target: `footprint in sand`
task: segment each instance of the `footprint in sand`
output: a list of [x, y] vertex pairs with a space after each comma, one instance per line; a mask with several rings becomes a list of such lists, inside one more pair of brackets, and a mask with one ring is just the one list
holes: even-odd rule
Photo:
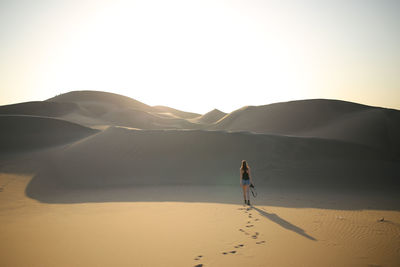
[[253, 239], [257, 239], [259, 234], [258, 232], [255, 232], [254, 236], [253, 234], [252, 237]]
[[263, 241], [259, 241], [255, 243], [257, 244], [261, 244], [265, 243], [264, 239]]
[[253, 225], [247, 225], [245, 226], [249, 228], [255, 226]]
[[227, 252], [222, 252], [223, 255], [226, 255], [230, 253], [233, 254], [235, 254], [237, 252], [234, 250]]
[[240, 245], [235, 246], [235, 248], [240, 248], [244, 246], [243, 244], [238, 244]]
[[249, 235], [249, 233], [242, 229], [240, 229], [238, 230], [246, 234], [247, 235]]
[[193, 267], [202, 267], [204, 265], [202, 264], [198, 264]]
[[204, 256], [200, 255], [198, 256], [193, 260], [199, 260]]

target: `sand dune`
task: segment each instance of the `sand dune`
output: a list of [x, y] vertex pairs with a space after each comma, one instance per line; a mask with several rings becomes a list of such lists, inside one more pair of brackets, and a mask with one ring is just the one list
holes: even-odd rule
[[252, 106], [244, 107], [229, 114], [210, 129], [237, 131], [250, 131], [258, 133], [265, 133], [313, 137], [333, 139], [346, 141], [363, 144], [385, 150], [400, 155], [400, 111], [368, 106], [343, 101], [333, 100], [316, 99], [312, 100], [295, 101], [261, 106]]
[[261, 106], [247, 106], [233, 112], [226, 114], [216, 109], [203, 115], [181, 111], [172, 108], [161, 106], [152, 107], [128, 97], [99, 91], [74, 91], [40, 102], [31, 102], [4, 106], [0, 107], [0, 114], [31, 115], [54, 117], [91, 127], [120, 126], [143, 129], [205, 129], [223, 131], [245, 131], [257, 133], [310, 137], [338, 140], [366, 145], [382, 150], [400, 158], [400, 111], [357, 104], [343, 101], [318, 99], [287, 102]]
[[83, 126], [62, 120], [51, 118], [34, 116], [6, 115], [0, 115], [0, 125], [1, 129], [0, 136], [0, 153], [23, 151], [34, 149], [40, 149], [51, 146], [68, 143], [96, 133], [98, 131]]
[[266, 132], [278, 134], [294, 134], [326, 124], [339, 118], [343, 115], [363, 110], [369, 109], [371, 107], [343, 101], [333, 100], [316, 99], [314, 100], [304, 100], [278, 103], [261, 106], [247, 106], [233, 112], [227, 116], [216, 125], [216, 129], [233, 130], [242, 130], [246, 129], [255, 132]]
[[206, 124], [211, 124], [216, 122], [222, 118], [227, 114], [217, 109], [213, 109], [213, 110], [197, 118], [193, 119], [194, 122]]
[[167, 114], [170, 116], [177, 117], [175, 118], [190, 119], [195, 118], [201, 116], [201, 115], [196, 113], [188, 112], [183, 111], [168, 107], [164, 106], [153, 106], [152, 108], [152, 112], [160, 114]]
[[[98, 106], [97, 110], [84, 107], [77, 103], [71, 102], [61, 102], [39, 101], [33, 102], [28, 102], [10, 105], [0, 106], [0, 115], [27, 115], [47, 117], [52, 117], [66, 120], [74, 123], [88, 126], [105, 124], [106, 123], [99, 118], [99, 114], [106, 113], [105, 108], [98, 104], [96, 105]], [[104, 112], [100, 112], [101, 109]]]
[[102, 107], [98, 115], [100, 115], [104, 106], [108, 106], [110, 108], [133, 108], [143, 110], [151, 110], [151, 107], [145, 104], [131, 98], [117, 94], [107, 92], [97, 91], [71, 91], [71, 92], [59, 95], [55, 97], [51, 98], [45, 101], [52, 102], [59, 102], [78, 103], [83, 106], [90, 110], [91, 108], [96, 113], [96, 107]]
[[63, 119], [89, 126], [109, 125], [130, 127], [134, 128], [147, 129], [194, 129], [202, 127], [187, 120], [188, 119], [200, 116], [199, 114], [186, 112], [171, 108], [162, 106], [151, 107], [134, 99], [119, 95], [104, 92], [94, 91], [75, 91], [69, 93], [63, 94], [47, 100], [50, 103], [57, 103], [61, 105], [65, 105], [65, 103], [74, 104], [80, 108], [77, 112], [64, 114], [59, 117]]
[[160, 116], [158, 113], [153, 113], [140, 110], [132, 109], [123, 109], [125, 110], [120, 110], [109, 112], [100, 117], [102, 120], [109, 125], [130, 127], [142, 129], [192, 129], [199, 128], [199, 125], [193, 123], [181, 118], [171, 116], [171, 117]]
[[66, 115], [70, 113], [79, 111], [79, 106], [74, 103], [60, 103], [40, 101], [35, 101], [33, 102], [28, 102], [8, 105], [0, 106], [0, 114], [7, 115], [28, 115], [39, 116], [54, 117], [58, 117]]
[[[51, 114], [59, 118], [105, 130], [89, 138], [69, 145], [51, 160], [54, 166], [47, 166], [46, 173], [36, 176], [30, 189], [42, 186], [47, 176], [57, 176], [61, 183], [73, 186], [103, 187], [144, 184], [231, 185], [237, 183], [231, 178], [237, 176], [237, 166], [241, 159], [246, 158], [255, 166], [254, 171], [260, 185], [311, 188], [394, 189], [399, 185], [396, 177], [399, 173], [395, 157], [398, 147], [398, 111], [370, 107], [341, 101], [321, 100], [299, 101], [256, 107], [245, 107], [226, 115], [220, 111], [215, 110], [193, 119], [183, 119], [195, 115], [165, 107], [151, 107], [135, 100], [118, 95], [93, 91], [79, 91], [61, 95], [47, 101], [2, 107], [4, 113], [19, 113]], [[94, 130], [66, 121], [37, 117], [3, 116], [3, 126], [14, 125], [3, 132], [3, 146], [10, 151], [30, 147], [38, 148], [60, 143], [66, 143], [93, 134]], [[303, 137], [293, 137], [253, 133], [263, 131], [290, 134]], [[210, 129], [222, 131], [193, 130], [200, 129], [217, 121]], [[230, 130], [237, 131], [245, 129], [249, 132], [225, 132]], [[27, 191], [36, 198], [35, 189]], [[203, 179], [211, 174], [214, 179]], [[134, 128], [109, 127], [110, 125]], [[320, 138], [303, 138], [314, 135]], [[166, 110], [171, 116], [163, 116]], [[69, 102], [55, 102], [51, 101], [73, 101]], [[284, 119], [277, 120], [277, 116]]]
[[120, 95], [105, 92], [95, 91], [74, 91], [68, 93], [56, 96], [45, 101], [30, 102], [10, 105], [0, 106], [0, 114], [15, 115], [30, 115], [50, 117], [54, 117], [90, 127], [96, 127], [110, 125], [145, 129], [195, 129], [203, 127], [197, 123], [190, 122], [188, 119], [201, 116], [199, 114], [186, 112], [171, 108], [162, 106], [151, 107], [134, 99]]
[[387, 151], [400, 157], [400, 112], [392, 110], [388, 110], [375, 108], [365, 110], [351, 113], [343, 116], [339, 119], [335, 120], [328, 124], [298, 133], [299, 136], [317, 136], [322, 138], [331, 139], [344, 140], [356, 143], [364, 144]]
[[395, 190], [400, 187], [396, 177], [400, 174], [398, 165], [384, 154], [367, 147], [334, 141], [243, 133], [233, 133], [192, 130], [187, 131], [177, 130], [139, 130], [116, 127], [111, 127], [106, 130], [76, 143], [72, 143], [57, 154], [53, 155], [43, 172], [35, 177], [27, 188], [27, 195], [41, 200], [47, 184], [57, 184], [67, 188], [102, 188], [147, 185], [197, 185], [201, 186], [212, 185], [238, 185], [238, 166], [242, 158], [248, 159], [254, 166], [253, 173], [258, 185], [279, 188], [292, 188], [336, 190], [370, 190], [379, 188], [387, 190]]
[[[189, 129], [199, 127], [185, 119], [197, 117], [201, 115], [194, 113], [186, 112], [171, 108], [162, 106], [158, 106], [152, 107], [131, 98], [120, 95], [97, 91], [74, 91], [69, 93], [63, 94], [47, 100], [52, 102], [56, 101], [61, 103], [65, 102], [78, 104], [81, 108], [87, 111], [86, 114], [79, 113], [91, 118], [100, 120], [102, 124], [130, 127], [144, 129], [161, 129], [159, 128], [174, 129], [179, 128]], [[79, 118], [73, 121], [78, 122]]]

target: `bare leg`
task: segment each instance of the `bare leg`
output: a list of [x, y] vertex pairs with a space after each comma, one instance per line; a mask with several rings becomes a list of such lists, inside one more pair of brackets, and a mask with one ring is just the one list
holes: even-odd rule
[[246, 189], [247, 200], [250, 200], [249, 188], [249, 184], [248, 186], [247, 184]]
[[242, 186], [243, 190], [244, 200], [249, 200], [249, 185], [244, 185]]
[[246, 193], [246, 185], [242, 185], [244, 200], [246, 201], [247, 200]]

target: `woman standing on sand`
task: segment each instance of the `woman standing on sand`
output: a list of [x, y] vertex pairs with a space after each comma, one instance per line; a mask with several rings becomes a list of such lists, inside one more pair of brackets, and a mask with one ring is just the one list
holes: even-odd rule
[[247, 164], [246, 160], [242, 160], [241, 166], [240, 169], [240, 185], [242, 186], [244, 199], [244, 203], [248, 205], [250, 205], [250, 202], [249, 197], [250, 199], [249, 190], [249, 185], [252, 184], [252, 178], [251, 178], [249, 165]]

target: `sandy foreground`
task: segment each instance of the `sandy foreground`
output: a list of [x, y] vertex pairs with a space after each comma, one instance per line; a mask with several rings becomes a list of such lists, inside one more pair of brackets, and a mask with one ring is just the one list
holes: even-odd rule
[[[368, 210], [346, 210], [303, 208], [289, 208], [255, 204], [252, 208], [237, 204], [204, 203], [198, 202], [118, 202], [63, 204], [45, 204], [25, 196], [25, 189], [32, 176], [1, 173], [0, 180], [3, 189], [0, 193], [0, 266], [320, 266], [400, 266], [400, 211]], [[379, 221], [384, 216], [384, 222]]]

